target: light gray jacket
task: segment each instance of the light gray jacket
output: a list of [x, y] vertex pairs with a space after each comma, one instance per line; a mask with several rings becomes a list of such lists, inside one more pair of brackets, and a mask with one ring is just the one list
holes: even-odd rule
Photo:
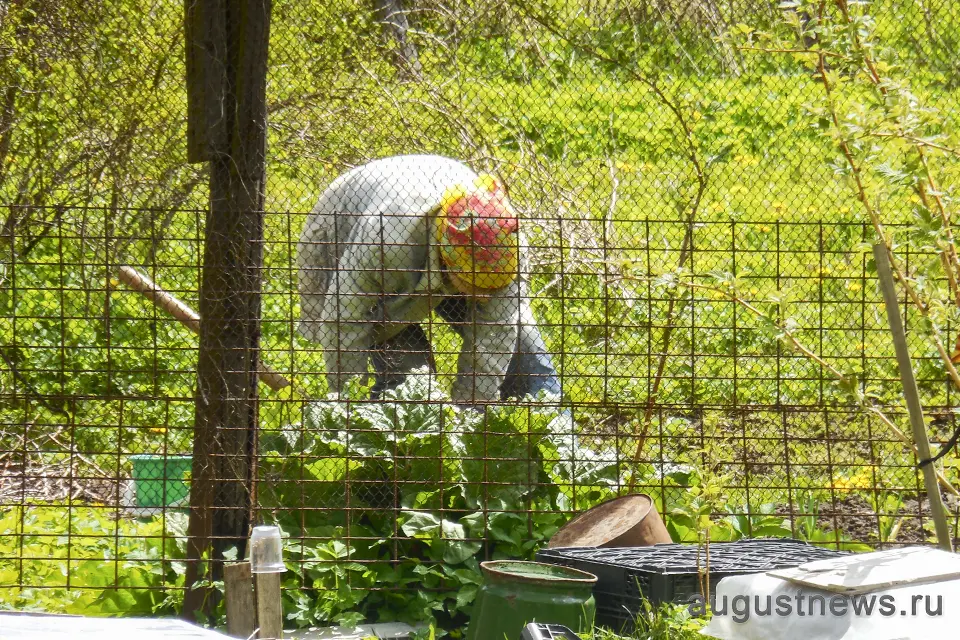
[[[434, 234], [434, 217], [446, 189], [455, 184], [471, 184], [478, 175], [460, 162], [439, 156], [413, 155], [381, 159], [356, 168], [336, 179], [324, 192], [305, 223], [298, 246], [299, 287], [301, 298], [301, 334], [322, 345], [330, 391], [340, 392], [349, 376], [366, 374], [370, 348], [395, 335], [409, 324], [422, 322], [445, 296], [460, 295], [445, 278]], [[499, 389], [516, 346], [521, 325], [534, 325], [524, 278], [526, 260], [521, 259], [521, 277], [490, 297], [471, 303], [451, 399], [459, 403], [498, 400]], [[526, 251], [521, 237], [521, 256]]]

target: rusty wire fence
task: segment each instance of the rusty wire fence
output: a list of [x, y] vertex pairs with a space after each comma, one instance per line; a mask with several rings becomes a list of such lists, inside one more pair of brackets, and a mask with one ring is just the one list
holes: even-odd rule
[[[530, 558], [571, 515], [618, 494], [650, 493], [675, 539], [690, 542], [776, 534], [849, 549], [928, 541], [932, 533], [916, 456], [898, 430], [906, 430], [897, 368], [869, 250], [874, 235], [823, 117], [824, 87], [801, 58], [830, 46], [806, 4], [754, 2], [469, 3], [274, 3], [268, 82], [267, 180], [260, 281], [260, 385], [248, 491], [254, 523], [279, 523], [287, 537], [284, 606], [289, 625], [434, 617], [448, 629], [463, 625], [479, 581], [477, 561], [497, 557]], [[198, 353], [197, 327], [208, 175], [185, 161], [181, 3], [128, 1], [110, 7], [37, 1], [2, 5], [4, 103], [0, 112], [0, 197], [4, 206], [0, 322], [0, 605], [4, 607], [131, 614], [178, 612], [191, 585], [186, 580]], [[520, 224], [518, 279], [478, 308], [448, 280], [450, 267], [436, 252], [434, 218], [448, 188], [472, 181], [473, 171], [496, 175]], [[947, 175], [941, 189], [949, 207], [955, 173], [951, 154], [959, 73], [954, 53], [959, 15], [949, 4], [888, 1], [856, 6], [875, 40], [906, 69], [917, 101], [939, 114], [928, 139]], [[929, 320], [904, 300], [904, 314], [932, 440], [942, 443], [955, 431], [955, 389], [926, 334]], [[439, 167], [433, 159], [408, 160], [398, 173], [359, 185], [328, 208], [324, 233], [309, 233], [312, 208], [335, 178], [375, 158], [411, 153], [455, 156], [472, 169]], [[891, 187], [881, 211], [909, 273], [939, 259], [934, 230], [912, 223], [917, 195]], [[956, 531], [957, 470], [949, 457], [937, 467]], [[368, 374], [374, 390], [353, 379], [331, 397], [330, 370]], [[796, 38], [790, 48], [758, 44], [761, 32]], [[234, 539], [223, 539], [216, 559], [235, 557]], [[951, 315], [938, 330], [955, 335]]]

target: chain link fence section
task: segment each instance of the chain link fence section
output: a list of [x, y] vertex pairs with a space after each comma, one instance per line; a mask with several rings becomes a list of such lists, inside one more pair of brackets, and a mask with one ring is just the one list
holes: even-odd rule
[[[790, 52], [756, 52], [756, 33], [787, 33], [815, 18], [791, 3], [649, 0], [597, 3], [381, 1], [274, 3], [268, 74], [267, 180], [261, 282], [260, 361], [276, 376], [260, 388], [253, 513], [258, 522], [279, 522], [288, 536], [285, 605], [292, 624], [309, 625], [384, 615], [462, 625], [476, 586], [476, 560], [504, 556], [529, 558], [569, 516], [627, 490], [650, 493], [678, 540], [703, 538], [696, 518], [709, 515], [712, 536], [787, 535], [842, 548], [923, 542], [931, 536], [915, 456], [895, 428], [905, 424], [892, 345], [867, 246], [874, 237], [831, 139], [811, 112], [824, 100], [823, 85], [798, 59], [820, 46], [816, 32], [797, 35]], [[0, 4], [0, 204], [4, 205], [0, 290], [0, 604], [53, 610], [149, 613], [177, 611], [183, 604], [190, 479], [198, 344], [190, 313], [198, 308], [209, 178], [203, 166], [187, 164], [182, 3], [128, 0], [107, 5], [26, 0]], [[435, 282], [404, 298], [431, 228], [436, 196], [419, 210], [382, 211], [383, 190], [359, 189], [337, 224], [373, 210], [368, 239], [343, 234], [300, 240], [318, 198], [338, 177], [376, 158], [415, 153], [453, 157], [502, 184], [523, 234], [518, 293], [502, 319], [481, 317], [455, 305], [442, 262]], [[351, 252], [380, 259], [351, 271], [372, 286], [353, 295], [393, 340], [358, 341], [332, 362], [379, 366], [391, 386], [412, 365], [433, 365], [391, 390], [344, 387], [339, 402], [328, 397], [332, 350], [302, 335], [304, 273]], [[957, 88], [956, 35], [960, 13], [949, 2], [866, 2], [876, 39], [907, 68], [918, 102], [939, 110], [943, 136], [952, 139]], [[513, 360], [516, 340], [485, 344], [519, 308], [543, 342], [530, 334], [531, 366], [549, 360], [563, 395], [501, 401], [499, 381], [479, 399], [477, 375]], [[904, 300], [905, 319], [932, 439], [944, 443], [954, 431], [954, 391], [936, 351], [922, 337], [925, 319]], [[464, 181], [410, 174], [382, 187], [409, 200]], [[893, 193], [882, 209], [887, 228], [905, 238], [913, 201]], [[131, 287], [123, 267], [155, 284], [182, 309], [179, 318]], [[315, 309], [306, 317], [336, 335], [363, 319], [337, 320]], [[519, 372], [512, 390], [550, 387], [550, 373]], [[940, 471], [948, 506], [956, 513], [956, 470], [949, 461]], [[472, 339], [493, 365], [460, 363], [465, 339]], [[925, 264], [936, 254], [905, 244], [905, 265]], [[326, 265], [325, 284], [345, 276]], [[458, 371], [471, 392], [457, 397]], [[417, 315], [396, 302], [427, 307]]]

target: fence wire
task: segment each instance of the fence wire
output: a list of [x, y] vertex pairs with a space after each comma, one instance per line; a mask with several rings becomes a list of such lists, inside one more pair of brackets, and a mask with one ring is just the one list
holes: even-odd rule
[[[852, 550], [927, 541], [933, 529], [901, 399], [900, 380], [869, 248], [876, 232], [838, 142], [837, 130], [852, 132], [853, 158], [874, 161], [878, 217], [897, 242], [896, 257], [924, 292], [950, 288], [948, 273], [927, 270], [942, 259], [945, 228], [917, 213], [931, 199], [953, 204], [959, 11], [949, 2], [870, 1], [849, 8], [879, 50], [929, 119], [915, 136], [910, 112], [887, 111], [900, 129], [868, 124], [870, 81], [841, 67], [865, 54], [837, 46], [828, 21], [803, 3], [648, 0], [598, 3], [466, 3], [431, 0], [273, 2], [268, 76], [267, 184], [260, 269], [260, 381], [250, 490], [254, 523], [278, 523], [286, 536], [285, 612], [290, 625], [436, 618], [445, 629], [463, 626], [480, 579], [478, 560], [531, 557], [569, 517], [616, 495], [649, 493], [676, 541], [776, 535]], [[28, 0], [0, 4], [0, 199], [4, 212], [0, 294], [0, 607], [145, 615], [179, 611], [184, 600], [197, 380], [199, 301], [209, 177], [203, 165], [187, 164], [182, 2], [129, 0], [102, 4]], [[905, 293], [902, 308], [932, 441], [945, 443], [955, 430], [955, 388], [930, 332], [953, 339], [954, 315], [918, 309]], [[884, 155], [886, 139], [923, 146], [943, 179], [934, 189], [911, 191], [901, 146]], [[957, 531], [957, 470], [950, 454], [938, 468], [953, 527]], [[834, 81], [852, 117], [832, 130], [827, 110]]]

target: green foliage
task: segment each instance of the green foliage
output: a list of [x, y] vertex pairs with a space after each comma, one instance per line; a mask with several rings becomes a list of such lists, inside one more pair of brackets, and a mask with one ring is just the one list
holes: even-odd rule
[[[387, 395], [382, 403], [317, 402], [306, 406], [303, 423], [264, 434], [261, 446], [270, 462], [261, 470], [269, 480], [261, 486], [261, 503], [276, 510], [278, 523], [294, 538], [330, 540], [312, 546], [295, 541], [287, 548], [294, 571], [286, 597], [287, 617], [298, 624], [342, 622], [363, 618], [415, 621], [436, 617], [462, 624], [481, 582], [478, 561], [484, 558], [531, 558], [563, 522], [562, 510], [575, 498], [613, 496], [604, 483], [610, 477], [610, 463], [587, 460], [578, 465], [569, 420], [546, 405], [498, 406], [481, 411], [458, 408], [448, 403], [431, 377], [421, 372]], [[310, 503], [327, 509], [287, 516], [284, 509], [300, 500], [304, 486], [309, 487]], [[356, 389], [358, 400], [367, 391]], [[349, 543], [341, 541], [349, 530]]]
[[[501, 405], [480, 412], [447, 404], [432, 377], [423, 372], [411, 377], [382, 403], [364, 402], [367, 390], [355, 385], [352, 402], [316, 402], [305, 406], [303, 423], [261, 433], [260, 505], [283, 530], [285, 541], [284, 610], [288, 625], [355, 624], [364, 621], [434, 621], [439, 630], [453, 634], [465, 624], [482, 580], [478, 562], [486, 558], [532, 559], [569, 515], [615, 495], [615, 465], [584, 444], [568, 417], [545, 404]], [[0, 521], [0, 583], [13, 586], [0, 591], [3, 606], [104, 615], [176, 612], [182, 602], [185, 523], [181, 514], [141, 522], [117, 516], [111, 509], [72, 505], [65, 520], [63, 504], [5, 511]], [[735, 501], [727, 488], [733, 480], [701, 466], [678, 466], [664, 474], [662, 489], [649, 488], [675, 541], [692, 543], [792, 534], [787, 520], [770, 503], [751, 509]], [[811, 492], [803, 509], [812, 515], [798, 520], [797, 535], [814, 543], [862, 550], [840, 532], [822, 530], [817, 521], [818, 500]], [[647, 611], [645, 637], [658, 638], [656, 629], [688, 630], [695, 621], [672, 618], [665, 622]], [[691, 460], [717, 455], [717, 451], [694, 451]]]
[[[285, 577], [285, 611], [289, 621], [299, 626], [372, 620], [437, 621], [448, 631], [463, 625], [481, 582], [479, 560], [506, 558], [532, 559], [574, 509], [578, 511], [615, 495], [615, 465], [584, 444], [567, 416], [546, 404], [498, 405], [480, 411], [453, 407], [426, 371], [411, 376], [381, 402], [364, 401], [367, 390], [355, 385], [351, 402], [316, 402], [305, 406], [303, 422], [264, 433], [260, 445], [266, 461], [261, 467], [260, 501], [288, 536], [286, 554], [292, 571]], [[667, 526], [676, 541], [696, 542], [708, 535], [714, 542], [746, 537], [791, 536], [791, 528], [771, 503], [752, 511], [733, 503], [726, 488], [732, 479], [707, 473], [705, 468], [688, 467], [669, 471], [663, 484], [676, 488], [663, 496]], [[843, 534], [824, 532], [814, 520], [800, 534], [816, 543], [848, 544]], [[303, 501], [306, 511], [291, 510]]]
[[[699, 640], [703, 638], [699, 631], [706, 623], [707, 619], [692, 617], [686, 605], [673, 605], [665, 604], [655, 609], [648, 601], [644, 600], [642, 608], [635, 620], [635, 632], [628, 637], [632, 640]], [[623, 640], [622, 637], [604, 629], [597, 629], [594, 636], [594, 640]]]
[[[960, 322], [953, 306], [937, 303], [944, 273], [935, 256], [945, 248], [944, 225], [912, 190], [922, 172], [911, 137], [926, 145], [948, 206], [960, 175], [949, 149], [957, 149], [957, 10], [949, 3], [855, 2], [855, 29], [800, 20], [806, 1], [715, 18], [703, 12], [713, 3], [651, 3], [507, 2], [493, 9], [425, 0], [416, 20], [424, 79], [407, 83], [371, 41], [380, 35], [366, 2], [274, 2], [262, 339], [264, 362], [296, 376], [308, 398], [325, 394], [318, 351], [295, 334], [291, 320], [299, 314], [292, 244], [320, 190], [344, 169], [370, 158], [413, 149], [461, 157], [505, 177], [535, 247], [532, 303], [563, 374], [566, 396], [577, 403], [576, 425], [548, 410], [500, 406], [479, 414], [422, 401], [443, 399], [453, 367], [452, 332], [438, 328], [440, 372], [431, 385], [416, 377], [384, 405], [315, 403], [304, 408], [290, 395], [265, 395], [261, 403], [261, 500], [290, 536], [284, 607], [291, 624], [350, 623], [365, 617], [462, 623], [479, 585], [478, 559], [532, 556], [570, 513], [602, 501], [631, 479], [655, 497], [674, 539], [690, 542], [790, 533], [777, 506], [794, 501], [793, 533], [814, 543], [863, 549], [819, 522], [820, 505], [866, 487], [842, 482], [863, 472], [865, 430], [878, 424], [856, 410], [900, 402], [888, 335], [876, 302], [861, 206], [836, 143], [847, 137], [887, 223], [908, 223], [893, 234], [897, 251], [911, 254], [912, 283], [933, 302], [926, 317], [908, 311], [908, 326], [945, 335]], [[184, 163], [185, 98], [180, 2], [125, 0], [100, 7], [75, 1], [27, 0], [7, 6], [0, 24], [0, 83], [13, 101], [0, 177], [6, 239], [0, 247], [0, 424], [22, 426], [41, 462], [62, 458], [65, 432], [86, 467], [129, 476], [124, 453], [190, 453], [196, 337], [111, 278], [108, 265], [137, 264], [195, 308], [206, 196], [202, 171]], [[162, 545], [162, 524], [109, 517], [107, 510], [74, 504], [64, 524], [62, 506], [9, 508], [0, 514], [0, 585], [2, 604], [89, 613], [171, 612], [177, 600], [182, 549]], [[658, 461], [621, 469], [614, 461], [631, 459], [639, 408], [646, 403], [671, 297], [677, 301], [659, 403], [666, 407], [855, 404], [854, 416], [763, 418], [654, 416]], [[795, 49], [806, 35], [834, 54], [828, 78], [836, 87], [840, 127], [832, 125], [810, 54], [747, 53], [744, 46]], [[905, 449], [873, 432], [869, 456], [896, 463], [872, 469], [871, 481], [881, 488], [917, 486]], [[930, 344], [915, 344], [917, 375], [927, 404], [947, 405], [942, 366]], [[692, 236], [696, 262], [677, 268], [696, 181], [687, 137], [708, 174]], [[897, 539], [902, 495], [894, 489], [867, 494], [879, 518], [879, 543]], [[884, 74], [885, 97], [866, 79], [851, 33], [863, 33]], [[790, 334], [846, 377], [831, 385], [820, 366], [785, 349]], [[652, 621], [641, 637], [685, 637], [682, 623]], [[17, 450], [17, 432], [2, 431], [0, 450]], [[683, 280], [712, 286], [722, 293], [686, 292]], [[763, 438], [792, 436], [771, 453]], [[714, 471], [755, 460], [734, 476]], [[730, 293], [761, 311], [745, 315]], [[762, 484], [748, 497], [726, 488]], [[69, 204], [63, 211], [24, 205]]]
[[[184, 565], [175, 559], [183, 557], [185, 518], [170, 514], [166, 536], [161, 518], [146, 522], [117, 518], [113, 509], [90, 506], [45, 505], [41, 506], [7, 508], [0, 513], [0, 585], [0, 608], [88, 615], [95, 612], [101, 615], [146, 615], [175, 613], [179, 605], [179, 595], [175, 587], [183, 587]], [[168, 593], [163, 587], [173, 587]]]
[[868, 545], [860, 542], [852, 541], [849, 537], [838, 531], [829, 531], [822, 528], [818, 522], [820, 510], [820, 504], [812, 494], [808, 494], [798, 502], [803, 514], [797, 517], [797, 532], [798, 538], [811, 543], [853, 552], [874, 550]]
[[[555, 255], [534, 261], [535, 312], [562, 367], [569, 398], [584, 402], [644, 403], [648, 388], [626, 372], [655, 369], [660, 336], [649, 320], [665, 317], [668, 300], [648, 299], [642, 286], [607, 281], [603, 269], [659, 275], [676, 267], [693, 176], [681, 132], [668, 104], [630, 72], [641, 68], [685, 115], [703, 162], [713, 157], [695, 238], [699, 274], [734, 274], [751, 300], [775, 303], [781, 320], [803, 328], [805, 341], [826, 339], [818, 354], [856, 374], [883, 380], [895, 377], [892, 365], [879, 359], [867, 373], [856, 370], [863, 358], [890, 354], [889, 341], [869, 314], [861, 333], [846, 322], [850, 305], [875, 298], [856, 280], [864, 276], [861, 227], [832, 224], [858, 219], [856, 198], [837, 169], [833, 140], [804, 112], [822, 103], [822, 87], [792, 58], [738, 54], [743, 73], [731, 77], [705, 15], [682, 12], [646, 15], [567, 2], [518, 7], [507, 2], [495, 16], [461, 7], [417, 15], [427, 33], [441, 40], [458, 24], [454, 45], [434, 48], [424, 39], [425, 83], [402, 83], [377, 49], [357, 44], [377, 32], [366, 4], [346, 0], [333, 3], [279, 3], [274, 18], [268, 206], [265, 226], [264, 360], [283, 371], [318, 371], [320, 358], [288, 322], [298, 314], [290, 245], [321, 188], [343, 169], [364, 159], [414, 148], [470, 158], [495, 157], [537, 245], [555, 245], [554, 218], [570, 218], [564, 243], [584, 246], [581, 257], [567, 256], [565, 275]], [[17, 294], [0, 287], [0, 334], [13, 362], [29, 361], [23, 380], [32, 394], [87, 398], [147, 395], [166, 399], [123, 412], [119, 404], [85, 400], [66, 408], [78, 422], [94, 426], [80, 431], [87, 451], [107, 451], [118, 446], [110, 425], [124, 424], [121, 445], [129, 451], [186, 453], [191, 419], [195, 337], [113, 282], [96, 263], [156, 264], [155, 278], [194, 306], [203, 225], [195, 211], [128, 211], [143, 203], [162, 208], [166, 197], [189, 192], [181, 207], [204, 206], [203, 181], [183, 164], [183, 58], [163, 43], [180, 41], [179, 7], [127, 1], [111, 10], [35, 0], [20, 6], [50, 11], [50, 19], [31, 26], [29, 39], [16, 40], [17, 13], [3, 24], [14, 51], [4, 69], [26, 68], [24, 92], [42, 103], [24, 104], [4, 185], [7, 202], [38, 201], [30, 179], [61, 194], [84, 195], [84, 204], [120, 207], [117, 216], [67, 208], [60, 231], [37, 239], [30, 230], [46, 228], [38, 217], [17, 218]], [[779, 341], [767, 324], [739, 317], [733, 333], [734, 305], [718, 300], [680, 305], [675, 321], [692, 329], [674, 334], [670, 354], [702, 353], [694, 372], [686, 358], [670, 357], [658, 399], [665, 404], [728, 404], [749, 401], [765, 404], [804, 404], [835, 400], [808, 363], [789, 361], [776, 381], [764, 371], [777, 365]], [[101, 133], [120, 154], [101, 177], [97, 164], [62, 175], [42, 162], [60, 148], [64, 164], [102, 147]], [[953, 101], [936, 72], [913, 69], [911, 93], [921, 103]], [[790, 38], [774, 14], [732, 17], [753, 27], [736, 31], [734, 45], [763, 31]], [[910, 58], [918, 24], [887, 20], [890, 50]], [[946, 401], [936, 364], [918, 358], [921, 383], [932, 404]], [[64, 421], [36, 408], [2, 407], [14, 423]], [[942, 126], [924, 117], [921, 132], [940, 142], [956, 118], [942, 112]], [[261, 420], [274, 427], [290, 422], [276, 403], [264, 402]], [[912, 4], [891, 1], [889, 14], [944, 21], [949, 15], [920, 16]], [[601, 64], [580, 46], [620, 51], [621, 64]], [[887, 207], [892, 220], [908, 219], [916, 204], [898, 200]], [[322, 375], [297, 380], [311, 398], [325, 393]], [[772, 223], [823, 219], [824, 228], [772, 227]], [[894, 148], [883, 156], [894, 176], [905, 171]], [[535, 25], [545, 15], [555, 15], [557, 33]], [[62, 114], [63, 94], [77, 97], [79, 107]], [[117, 79], [85, 93], [91, 76]], [[734, 247], [749, 247], [734, 271], [730, 262]], [[807, 250], [823, 245], [822, 264], [811, 264]], [[585, 247], [607, 234], [606, 253]], [[895, 384], [868, 391], [895, 399]], [[137, 144], [124, 146], [121, 134], [132, 126]], [[929, 220], [926, 239], [934, 241], [936, 220]], [[458, 82], [440, 82], [454, 67]], [[708, 223], [739, 221], [732, 230]], [[129, 15], [145, 29], [128, 29]], [[733, 372], [746, 383], [734, 390]], [[840, 328], [818, 333], [819, 323]]]

